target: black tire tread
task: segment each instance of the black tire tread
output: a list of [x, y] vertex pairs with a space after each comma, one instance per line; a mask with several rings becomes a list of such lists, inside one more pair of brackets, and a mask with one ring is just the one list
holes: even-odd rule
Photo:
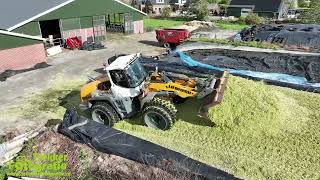
[[171, 116], [174, 122], [176, 121], [177, 115], [176, 117], [177, 111], [176, 107], [171, 101], [159, 98], [155, 98], [146, 105], [151, 106], [157, 106], [162, 108], [166, 110]]
[[95, 109], [99, 109], [104, 111], [111, 117], [111, 121], [112, 121], [110, 126], [112, 127], [113, 125], [119, 121], [120, 121], [120, 119], [117, 113], [114, 109], [109, 103], [103, 102], [96, 102], [92, 107], [92, 112]]
[[143, 117], [147, 112], [151, 111], [159, 113], [165, 117], [168, 125], [167, 126], [165, 129], [161, 129], [163, 130], [167, 130], [171, 128], [174, 123], [174, 120], [168, 111], [162, 107], [158, 106], [146, 106], [148, 107], [144, 108], [143, 113], [142, 111]]

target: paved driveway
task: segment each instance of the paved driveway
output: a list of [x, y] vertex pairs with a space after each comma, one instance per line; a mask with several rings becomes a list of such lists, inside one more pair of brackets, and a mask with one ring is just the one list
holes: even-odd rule
[[73, 51], [66, 51], [53, 57], [48, 57], [48, 62], [51, 66], [46, 68], [22, 73], [9, 78], [4, 82], [0, 82], [0, 113], [0, 135], [7, 131], [17, 130], [23, 132], [29, 128], [45, 121], [33, 121], [29, 119], [18, 118], [16, 114], [3, 113], [6, 109], [23, 103], [26, 97], [51, 87], [57, 77], [64, 80], [76, 80], [85, 81], [88, 75], [98, 74], [94, 70], [102, 67], [102, 64], [104, 60], [116, 54], [125, 53], [135, 53], [140, 52], [147, 55], [157, 55], [165, 50], [157, 45], [154, 32], [152, 32], [138, 35], [134, 35], [118, 37], [112, 36], [106, 43], [106, 49], [93, 51], [81, 51], [77, 50]]

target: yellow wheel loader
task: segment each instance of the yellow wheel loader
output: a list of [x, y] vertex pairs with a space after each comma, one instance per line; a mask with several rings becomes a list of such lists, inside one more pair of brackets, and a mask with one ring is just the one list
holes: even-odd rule
[[199, 99], [204, 99], [199, 111], [200, 116], [207, 116], [209, 108], [222, 102], [223, 97], [229, 74], [228, 72], [224, 72], [220, 76], [210, 78], [205, 80], [194, 78], [190, 78], [184, 75], [167, 72], [158, 72], [157, 68], [154, 72], [147, 73], [139, 60], [142, 56], [140, 54], [126, 55], [117, 58], [109, 65], [105, 67], [106, 74], [93, 79], [92, 77], [81, 89], [81, 100], [80, 109], [90, 109], [93, 120], [111, 127], [121, 119], [127, 119], [137, 115], [141, 115], [146, 125], [149, 127], [162, 130], [167, 130], [175, 123], [176, 119], [177, 110], [174, 103], [181, 103], [187, 98], [195, 97]]

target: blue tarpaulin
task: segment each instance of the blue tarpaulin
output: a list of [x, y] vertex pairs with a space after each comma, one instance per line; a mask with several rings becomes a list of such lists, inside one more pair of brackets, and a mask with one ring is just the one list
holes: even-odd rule
[[286, 74], [276, 73], [270, 73], [260, 72], [245, 70], [238, 70], [225, 68], [221, 68], [214, 66], [202, 63], [193, 59], [189, 56], [184, 53], [179, 51], [175, 51], [174, 54], [177, 54], [185, 65], [189, 67], [196, 67], [203, 68], [220, 71], [228, 71], [232, 74], [235, 75], [246, 76], [256, 78], [269, 80], [276, 81], [293, 84], [298, 85], [307, 86], [315, 88], [320, 88], [320, 83], [310, 83], [303, 77], [295, 76]]

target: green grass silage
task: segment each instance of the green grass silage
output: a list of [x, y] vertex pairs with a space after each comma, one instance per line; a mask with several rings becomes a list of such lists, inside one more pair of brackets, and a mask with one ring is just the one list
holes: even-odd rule
[[[320, 173], [320, 110], [320, 95], [266, 85], [241, 78], [231, 76], [222, 105], [210, 109], [210, 119], [204, 119], [197, 117], [197, 113], [199, 102], [190, 99], [185, 103], [178, 106], [179, 114], [179, 119], [170, 130], [164, 132], [151, 129], [143, 126], [141, 121], [137, 120], [120, 121], [115, 128], [179, 152], [213, 166], [227, 171], [241, 178], [250, 179], [320, 179]], [[12, 111], [30, 119], [33, 119], [40, 114], [45, 114], [50, 118], [58, 118], [62, 119], [65, 109], [79, 104], [79, 90], [83, 82], [65, 82], [57, 83], [47, 90], [39, 94], [27, 98], [26, 104], [16, 107]], [[88, 113], [80, 113], [88, 116]]]
[[124, 121], [116, 125], [118, 129], [177, 151], [196, 159], [232, 173], [239, 177], [247, 179], [316, 179], [320, 178], [320, 147], [319, 142], [320, 134], [318, 130], [320, 127], [320, 95], [282, 88], [273, 87], [240, 78], [231, 77], [228, 86], [223, 103], [221, 105], [211, 109], [209, 122], [203, 119], [196, 117], [196, 101], [190, 101], [180, 107], [180, 120], [169, 131], [163, 132], [154, 130], [128, 122]]

